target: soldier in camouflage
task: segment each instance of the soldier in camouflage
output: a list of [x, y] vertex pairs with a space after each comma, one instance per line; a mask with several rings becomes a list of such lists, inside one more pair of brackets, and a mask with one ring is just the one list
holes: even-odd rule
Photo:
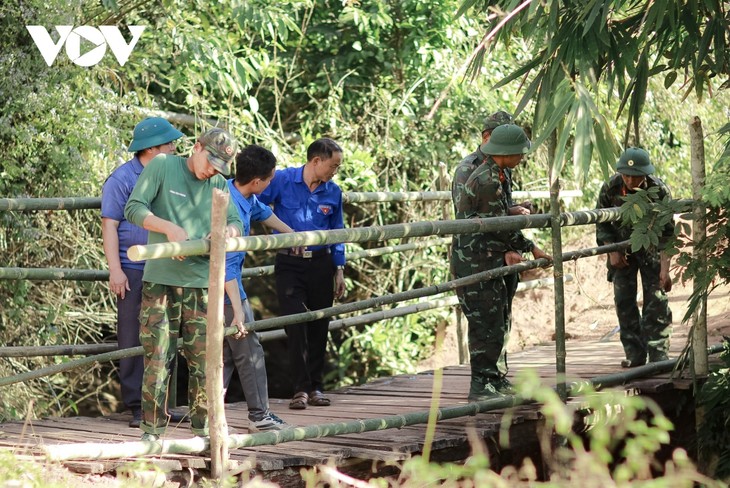
[[[608, 281], [613, 283], [615, 305], [620, 328], [620, 338], [627, 358], [621, 363], [624, 368], [644, 365], [647, 361], [652, 362], [667, 360], [672, 317], [666, 293], [671, 290], [672, 282], [669, 272], [670, 258], [664, 251], [668, 238], [674, 234], [674, 225], [670, 221], [663, 230], [658, 249], [609, 253], [607, 264], [608, 268]], [[655, 170], [645, 149], [631, 147], [623, 152], [617, 164], [617, 172], [600, 190], [597, 208], [620, 207], [624, 202], [622, 197], [639, 189], [658, 188], [657, 199], [671, 198], [670, 191], [664, 182], [653, 174]], [[599, 245], [611, 244], [629, 239], [632, 229], [619, 221], [596, 224], [596, 238]], [[641, 275], [643, 299], [641, 314], [637, 304], [637, 274]]]
[[[468, 336], [471, 364], [471, 381], [468, 401], [476, 401], [511, 392], [511, 385], [507, 379], [506, 345], [511, 325], [510, 289], [502, 276], [494, 279], [456, 289], [460, 304], [468, 322]], [[530, 142], [523, 130], [516, 125], [506, 124], [494, 128], [487, 143], [479, 147], [476, 159], [468, 157], [459, 164], [455, 172], [452, 194], [456, 219], [499, 217], [510, 215], [506, 172], [516, 167], [530, 147]], [[535, 258], [553, 259], [524, 236], [521, 231], [494, 231], [485, 233], [461, 234], [454, 236], [451, 264], [454, 277], [459, 278], [492, 269], [523, 262], [522, 252], [532, 252]]]

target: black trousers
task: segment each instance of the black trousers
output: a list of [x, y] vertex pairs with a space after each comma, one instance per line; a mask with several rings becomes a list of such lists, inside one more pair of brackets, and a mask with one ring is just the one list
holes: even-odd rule
[[[282, 316], [332, 307], [334, 295], [334, 266], [330, 253], [308, 258], [277, 254], [275, 267], [276, 287]], [[288, 351], [294, 392], [309, 392], [324, 389], [323, 379], [328, 332], [330, 317], [313, 321], [285, 326], [288, 342]]]
[[[142, 284], [143, 270], [128, 268], [122, 268], [127, 277], [130, 288], [126, 293], [124, 299], [117, 297], [117, 336], [119, 349], [141, 346], [139, 337], [140, 325], [139, 319], [142, 297]], [[141, 394], [142, 378], [144, 369], [143, 356], [139, 355], [132, 357], [120, 359], [119, 375], [121, 387], [122, 400], [126, 407], [132, 409], [139, 409], [141, 405]]]

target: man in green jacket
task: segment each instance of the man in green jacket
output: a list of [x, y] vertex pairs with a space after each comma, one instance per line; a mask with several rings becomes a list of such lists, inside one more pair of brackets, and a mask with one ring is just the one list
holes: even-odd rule
[[[140, 427], [143, 431], [142, 440], [155, 441], [164, 433], [168, 420], [165, 408], [169, 381], [169, 365], [174, 358], [177, 347], [177, 338], [181, 337], [189, 369], [189, 396], [191, 429], [195, 435], [209, 436], [205, 384], [205, 353], [209, 271], [209, 255], [147, 260], [144, 271], [140, 331], [140, 341], [144, 349], [144, 375], [142, 389], [143, 420]], [[205, 132], [194, 145], [192, 155], [186, 159], [172, 155], [159, 155], [149, 162], [141, 174], [125, 208], [125, 219], [149, 231], [148, 244], [184, 241], [190, 239], [202, 239], [210, 234], [213, 189], [228, 192], [227, 182], [222, 175], [230, 174], [230, 164], [236, 153], [236, 143], [226, 131], [216, 128]], [[242, 235], [242, 224], [234, 205], [228, 205], [227, 236], [233, 237]]]

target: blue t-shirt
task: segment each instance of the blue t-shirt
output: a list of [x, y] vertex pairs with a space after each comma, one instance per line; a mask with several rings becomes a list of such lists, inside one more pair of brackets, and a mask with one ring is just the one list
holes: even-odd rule
[[[330, 181], [320, 184], [314, 191], [310, 191], [303, 179], [303, 165], [302, 167], [277, 170], [269, 186], [258, 198], [262, 202], [268, 205], [273, 204], [275, 214], [295, 231], [329, 230], [344, 229], [342, 203], [342, 191], [336, 183]], [[345, 248], [343, 243], [329, 245], [334, 265], [345, 265]], [[308, 250], [316, 251], [328, 246], [309, 246]]]
[[[232, 203], [235, 207], [243, 224], [243, 236], [248, 236], [250, 233], [250, 221], [262, 221], [268, 219], [273, 213], [272, 209], [259, 201], [255, 195], [252, 195], [247, 198], [242, 195], [239, 190], [235, 187], [233, 178], [228, 183]], [[247, 298], [242, 284], [242, 270], [246, 254], [245, 250], [236, 252], [230, 252], [226, 254], [226, 262], [225, 281], [227, 282], [233, 279], [237, 279], [241, 300]], [[225, 296], [225, 304], [231, 304], [230, 300], [227, 294]]]
[[135, 185], [144, 167], [136, 156], [115, 169], [107, 179], [102, 187], [101, 214], [102, 218], [107, 218], [120, 222], [117, 230], [119, 241], [119, 254], [122, 267], [144, 270], [144, 262], [135, 262], [128, 260], [127, 251], [131, 246], [147, 244], [148, 231], [126, 220], [124, 216], [124, 208]]

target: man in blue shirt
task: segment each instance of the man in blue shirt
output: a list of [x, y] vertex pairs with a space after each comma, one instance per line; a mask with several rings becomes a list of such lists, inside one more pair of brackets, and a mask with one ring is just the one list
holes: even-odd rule
[[[101, 206], [103, 247], [110, 274], [109, 283], [110, 289], [117, 297], [117, 336], [120, 349], [139, 346], [139, 319], [144, 262], [131, 262], [127, 256], [127, 251], [132, 245], [146, 244], [148, 234], [146, 230], [127, 221], [124, 216], [124, 208], [140, 174], [149, 161], [159, 154], [175, 154], [175, 141], [184, 135], [166, 120], [158, 117], [151, 117], [140, 122], [134, 128], [132, 141], [128, 149], [135, 154], [133, 158], [115, 169], [103, 184]], [[129, 423], [130, 427], [139, 427], [142, 418], [141, 407], [141, 387], [143, 371], [143, 356], [120, 359], [119, 372], [123, 404], [132, 411], [132, 419]]]
[[[331, 181], [342, 163], [342, 149], [333, 139], [321, 138], [312, 143], [307, 149], [307, 163], [301, 167], [283, 169], [277, 171], [270, 185], [259, 197], [260, 202], [274, 206], [274, 213], [285, 223], [295, 231], [327, 230], [344, 228], [342, 209], [342, 193], [338, 185]], [[344, 274], [345, 256], [343, 243], [327, 246], [311, 246], [303, 251], [296, 249], [282, 249], [277, 253], [275, 267], [277, 294], [282, 315], [286, 315], [322, 309], [332, 306], [334, 298], [340, 298], [345, 290]], [[330, 400], [322, 392], [329, 317], [304, 323], [286, 326], [290, 364], [295, 393], [289, 405], [290, 409], [304, 409], [308, 406], [330, 406]]]
[[[225, 283], [226, 293], [224, 310], [226, 323], [233, 323], [240, 329], [237, 337], [226, 336], [224, 344], [223, 353], [224, 370], [223, 375], [226, 390], [236, 368], [248, 406], [249, 430], [253, 432], [284, 429], [288, 425], [269, 410], [268, 392], [264, 353], [257, 334], [253, 331], [244, 333], [243, 324], [251, 324], [254, 320], [254, 316], [242, 284], [242, 272], [246, 251], [228, 253], [226, 257], [226, 270]], [[243, 224], [244, 236], [250, 235], [250, 220], [258, 221], [279, 232], [292, 232], [291, 228], [285, 224], [275, 215], [270, 207], [259, 202], [256, 196], [268, 187], [275, 174], [276, 158], [269, 150], [256, 145], [249, 145], [237, 155], [235, 179], [228, 180], [232, 203], [236, 208]]]

